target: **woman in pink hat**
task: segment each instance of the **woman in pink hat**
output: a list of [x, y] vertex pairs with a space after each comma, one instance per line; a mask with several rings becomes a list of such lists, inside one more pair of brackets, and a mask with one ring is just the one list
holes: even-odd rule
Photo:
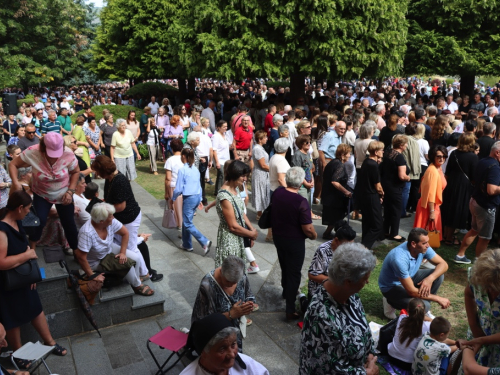
[[77, 230], [74, 218], [74, 211], [73, 196], [78, 180], [80, 171], [77, 160], [72, 150], [64, 146], [63, 137], [58, 133], [52, 132], [44, 135], [39, 144], [31, 147], [26, 150], [9, 164], [9, 173], [13, 176], [11, 192], [23, 189], [18, 180], [18, 168], [32, 167], [33, 177], [32, 181], [33, 201], [33, 206], [40, 221], [40, 226], [34, 228], [34, 232], [30, 236], [30, 247], [35, 249], [37, 242], [40, 238], [51, 207], [55, 205], [71, 249], [77, 249]]

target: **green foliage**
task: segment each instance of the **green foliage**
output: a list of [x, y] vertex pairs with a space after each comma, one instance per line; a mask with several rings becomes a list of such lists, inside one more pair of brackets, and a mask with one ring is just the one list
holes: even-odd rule
[[146, 82], [135, 85], [128, 90], [126, 94], [130, 96], [140, 95], [141, 97], [146, 96], [150, 96], [154, 95], [157, 96], [161, 96], [174, 93], [180, 90], [172, 86], [168, 85], [158, 82]]
[[146, 144], [141, 144], [139, 145], [138, 146], [138, 151], [141, 156], [141, 158], [146, 159], [150, 158], [149, 157], [149, 152], [148, 148]]
[[269, 81], [264, 84], [269, 88], [270, 87], [276, 88], [281, 87], [288, 87], [290, 86], [290, 82], [288, 81]]
[[496, 55], [500, 47], [500, 16], [496, 10], [500, 4], [499, 0], [486, 1], [464, 0], [410, 0], [407, 17], [409, 21], [408, 40], [408, 51], [405, 58], [405, 70], [422, 74], [435, 74], [453, 76], [476, 76], [486, 74], [496, 74], [500, 67], [500, 63]]
[[25, 104], [30, 105], [34, 103], [34, 99], [32, 98], [24, 98], [26, 99], [21, 99], [17, 100], [17, 106], [20, 107], [22, 106], [22, 103], [27, 103]]
[[14, 0], [2, 2], [0, 9], [0, 64], [0, 87], [24, 86], [55, 83], [73, 72], [77, 72], [83, 67], [79, 52], [88, 45], [88, 31], [85, 20], [88, 11], [88, 7], [83, 0]]
[[[105, 105], [103, 106], [96, 106], [92, 107], [92, 112], [96, 115], [96, 119], [98, 123], [103, 116], [102, 111], [107, 108], [113, 116], [115, 121], [120, 118], [127, 119], [129, 111], [136, 111], [136, 117], [138, 120], [143, 113], [141, 109], [131, 106], [109, 105]], [[80, 110], [82, 111], [77, 112], [71, 116], [72, 123], [75, 123], [78, 115], [83, 114], [84, 110]]]

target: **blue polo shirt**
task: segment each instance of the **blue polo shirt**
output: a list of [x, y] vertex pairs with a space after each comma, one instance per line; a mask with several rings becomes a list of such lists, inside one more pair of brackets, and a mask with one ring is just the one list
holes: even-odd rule
[[46, 120], [41, 126], [41, 133], [44, 134], [51, 132], [60, 132], [61, 127], [60, 122], [56, 120], [53, 122]]
[[390, 251], [384, 260], [378, 281], [381, 292], [387, 292], [396, 286], [400, 286], [401, 282], [399, 280], [413, 277], [418, 271], [423, 259], [431, 260], [436, 254], [435, 252], [430, 246], [424, 254], [420, 253], [415, 259], [411, 256], [407, 246], [409, 242], [405, 242]]
[[319, 150], [324, 152], [325, 156], [325, 158], [331, 159], [335, 159], [335, 153], [337, 148], [342, 142], [342, 137], [338, 135], [336, 131], [334, 130], [332, 131], [328, 131], [324, 136], [322, 141], [321, 142], [321, 146]]

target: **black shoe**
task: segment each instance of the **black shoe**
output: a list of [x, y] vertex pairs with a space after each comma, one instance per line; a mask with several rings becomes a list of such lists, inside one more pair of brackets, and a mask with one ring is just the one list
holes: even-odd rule
[[150, 280], [153, 282], [158, 282], [162, 280], [163, 278], [163, 274], [159, 274], [155, 272], [154, 272], [151, 277]]
[[210, 180], [206, 182], [206, 183], [210, 185], [214, 185], [214, 183], [210, 178]]

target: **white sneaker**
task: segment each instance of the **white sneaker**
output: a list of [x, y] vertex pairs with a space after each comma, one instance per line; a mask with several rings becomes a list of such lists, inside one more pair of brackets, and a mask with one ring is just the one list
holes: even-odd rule
[[182, 243], [179, 245], [179, 249], [180, 248], [186, 251], [191, 252], [193, 251], [193, 248], [188, 248], [184, 247]]
[[209, 240], [207, 244], [204, 246], [203, 247], [205, 257], [210, 251], [211, 245], [212, 245], [212, 241]]
[[427, 311], [426, 316], [433, 320], [435, 317], [430, 311]]
[[385, 297], [383, 297], [383, 302], [384, 314], [387, 318], [392, 320], [396, 318], [395, 309], [390, 305]]
[[420, 266], [421, 269], [434, 269], [437, 267], [431, 263], [426, 259], [423, 259], [423, 260]]
[[260, 271], [260, 269], [258, 265], [254, 266], [256, 267], [250, 265], [247, 269], [247, 273], [250, 274], [254, 274]]

